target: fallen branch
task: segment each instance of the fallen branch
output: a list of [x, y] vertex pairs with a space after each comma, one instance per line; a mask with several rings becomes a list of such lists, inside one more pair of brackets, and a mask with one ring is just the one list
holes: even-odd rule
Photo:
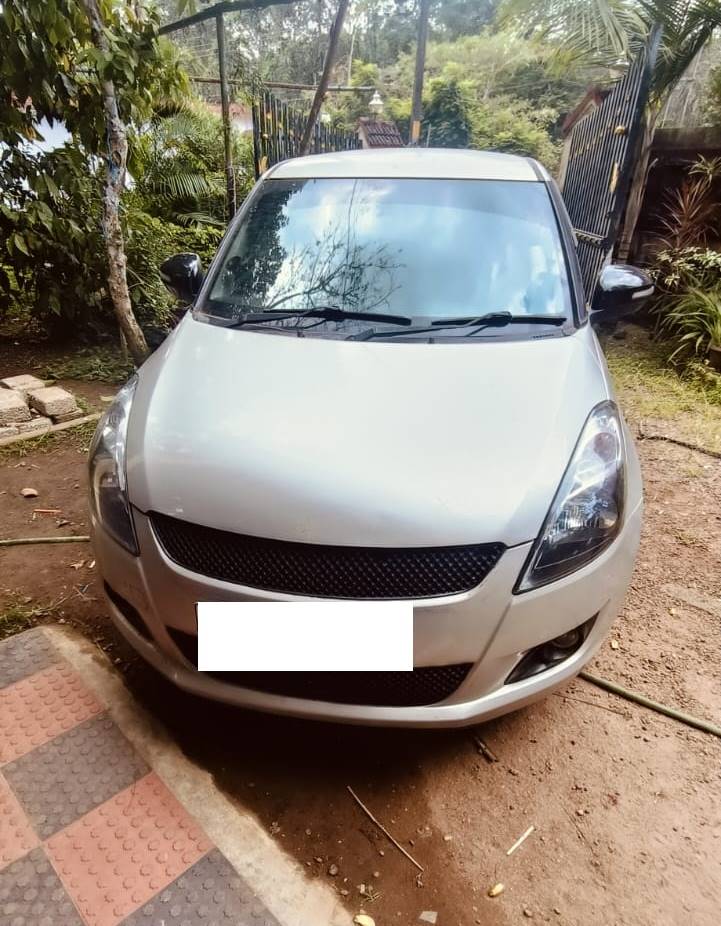
[[82, 417], [65, 422], [59, 423], [40, 431], [32, 431], [26, 432], [13, 436], [4, 438], [0, 438], [0, 447], [12, 444], [21, 441], [38, 439], [42, 437], [79, 426], [90, 422], [99, 420], [101, 413], [93, 413]]
[[616, 683], [593, 675], [583, 670], [578, 675], [587, 681], [628, 700], [646, 707], [694, 728], [721, 738], [721, 728], [712, 723], [688, 714], [655, 701], [639, 693], [627, 689]]
[[721, 451], [712, 450], [690, 442], [664, 435], [652, 434], [646, 434], [639, 427], [637, 435], [638, 440], [662, 441], [671, 443], [712, 457], [712, 458], [721, 459]]
[[377, 819], [360, 799], [353, 790], [350, 785], [347, 785], [347, 789], [356, 802], [371, 820], [383, 833], [398, 850], [407, 857], [410, 862], [421, 872], [424, 872], [423, 868], [387, 830]]
[[0, 540], [0, 547], [20, 545], [43, 544], [48, 543], [53, 544], [57, 543], [86, 542], [90, 542], [90, 536], [86, 535], [74, 535], [69, 536], [48, 537], [34, 538], [24, 538], [4, 539]]

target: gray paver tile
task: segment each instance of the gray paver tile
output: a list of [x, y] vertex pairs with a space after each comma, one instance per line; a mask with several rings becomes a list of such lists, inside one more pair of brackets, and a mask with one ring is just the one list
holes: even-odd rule
[[130, 785], [148, 772], [148, 767], [108, 716], [102, 714], [86, 721], [5, 766], [3, 774], [39, 836], [46, 839]]
[[40, 628], [35, 628], [12, 637], [0, 643], [0, 688], [5, 687], [47, 667], [52, 664], [60, 661], [60, 656]]
[[278, 921], [254, 895], [247, 883], [238, 875], [228, 861], [217, 849], [213, 849], [167, 887], [123, 921], [121, 926], [154, 926], [161, 923], [181, 923], [187, 926], [205, 926], [228, 923], [234, 926], [279, 926]]
[[0, 923], [12, 926], [83, 926], [82, 920], [41, 847], [37, 849], [0, 871]]

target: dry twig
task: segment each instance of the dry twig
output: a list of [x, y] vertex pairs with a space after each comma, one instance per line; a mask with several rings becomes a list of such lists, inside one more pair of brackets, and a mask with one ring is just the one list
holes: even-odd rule
[[498, 762], [498, 758], [495, 755], [481, 738], [474, 734], [473, 739], [478, 749], [478, 750], [489, 763], [494, 763]]
[[356, 802], [371, 820], [383, 833], [398, 850], [407, 857], [410, 862], [421, 872], [424, 872], [423, 868], [388, 831], [377, 819], [360, 799], [349, 784], [347, 789]]
[[535, 826], [531, 825], [516, 841], [507, 851], [505, 855], [509, 856], [519, 848], [525, 841], [535, 830]]
[[610, 707], [588, 699], [584, 699], [561, 692], [551, 692], [556, 696], [572, 701], [589, 705], [608, 711], [628, 719], [630, 715], [629, 712]]

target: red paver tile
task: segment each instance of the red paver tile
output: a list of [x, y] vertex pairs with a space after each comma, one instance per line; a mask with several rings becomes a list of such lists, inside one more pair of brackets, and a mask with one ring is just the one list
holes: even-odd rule
[[68, 893], [89, 926], [114, 926], [173, 881], [212, 848], [212, 844], [155, 773], [150, 773], [48, 840], [45, 848]]
[[38, 845], [39, 841], [21, 807], [4, 778], [0, 774], [0, 869], [17, 860]]
[[57, 664], [0, 690], [0, 765], [15, 759], [102, 711], [103, 707], [68, 664]]

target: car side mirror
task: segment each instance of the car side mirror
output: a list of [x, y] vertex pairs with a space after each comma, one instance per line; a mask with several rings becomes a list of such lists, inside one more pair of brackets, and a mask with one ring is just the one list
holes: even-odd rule
[[168, 258], [160, 266], [160, 276], [168, 291], [179, 300], [186, 303], [192, 303], [200, 290], [204, 277], [201, 259], [197, 253], [179, 253]]
[[591, 304], [591, 318], [598, 317], [599, 321], [612, 321], [636, 311], [644, 304], [653, 293], [654, 287], [652, 280], [645, 272], [633, 266], [625, 264], [607, 264], [600, 272]]

